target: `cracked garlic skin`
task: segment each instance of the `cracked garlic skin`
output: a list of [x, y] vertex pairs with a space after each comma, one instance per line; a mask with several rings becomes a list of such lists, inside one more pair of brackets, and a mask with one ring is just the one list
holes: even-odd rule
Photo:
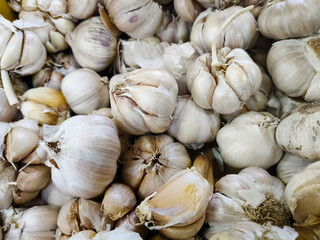
[[118, 74], [113, 76], [110, 80], [109, 87], [109, 91], [113, 120], [120, 129], [125, 132], [134, 135], [141, 135], [148, 132], [157, 133], [161, 133], [167, 130], [170, 124], [172, 114], [176, 106], [176, 100], [178, 92], [178, 86], [176, 81], [172, 75], [169, 72], [162, 68], [143, 68], [124, 74]]
[[267, 57], [267, 67], [269, 72], [276, 87], [290, 97], [303, 97], [305, 101], [311, 102], [320, 100], [320, 90], [319, 86], [320, 82], [320, 35], [316, 35], [308, 38], [298, 39], [282, 40], [275, 43], [273, 45], [269, 51]]
[[261, 11], [259, 16], [258, 21], [259, 30], [263, 36], [273, 39], [277, 40], [282, 39], [302, 37], [306, 37], [311, 35], [320, 29], [320, 23], [319, 19], [320, 11], [320, 5], [318, 0], [310, 0], [306, 1], [296, 0], [274, 0], [267, 3]]
[[181, 170], [191, 167], [191, 160], [185, 147], [180, 142], [174, 142], [173, 138], [166, 134], [159, 135], [145, 135], [138, 138], [131, 149], [127, 151], [122, 159], [124, 163], [121, 174], [123, 182], [129, 186], [135, 191], [137, 192], [137, 196], [141, 199], [143, 199], [160, 187], [171, 177], [176, 173]]

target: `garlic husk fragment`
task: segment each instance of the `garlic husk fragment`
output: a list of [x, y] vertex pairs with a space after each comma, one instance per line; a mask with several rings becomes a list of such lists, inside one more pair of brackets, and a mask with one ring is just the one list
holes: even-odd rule
[[213, 194], [206, 212], [206, 222], [213, 227], [212, 232], [216, 232], [225, 231], [234, 224], [238, 222], [249, 221], [255, 222], [260, 224], [264, 224], [270, 222], [274, 225], [282, 227], [289, 224], [290, 212], [284, 198], [284, 192], [285, 186], [280, 180], [272, 176], [264, 169], [257, 167], [244, 168], [239, 174], [228, 174], [216, 182], [215, 187], [216, 193]]
[[113, 183], [108, 189], [106, 192], [102, 201], [101, 208], [103, 211], [105, 216], [109, 217], [112, 221], [115, 221], [122, 217], [126, 214], [132, 210], [133, 210], [137, 203], [137, 200], [135, 194], [132, 190], [131, 188], [124, 184], [120, 183]]
[[[9, 104], [7, 97], [4, 90], [1, 87], [0, 89], [0, 121], [3, 122], [11, 122], [16, 116], [18, 111], [17, 110], [17, 109]], [[0, 79], [1, 81], [1, 76]]]
[[101, 77], [99, 74], [92, 70], [87, 68], [84, 68], [75, 70], [68, 74], [64, 77], [61, 86], [61, 90], [66, 99], [66, 100], [72, 111], [78, 114], [87, 114], [92, 111], [101, 108], [109, 106], [109, 98], [108, 77]]
[[311, 103], [307, 103], [295, 108], [284, 117], [279, 124], [276, 130], [276, 134], [275, 135], [277, 142], [281, 148], [285, 151], [298, 156], [307, 160], [318, 161], [320, 156], [319, 135], [319, 118], [320, 102], [315, 102]]
[[267, 67], [275, 86], [281, 91], [290, 97], [303, 97], [305, 101], [311, 102], [320, 100], [319, 93], [320, 71], [319, 73], [320, 61], [320, 37], [316, 35], [308, 38], [284, 40], [279, 41], [273, 44], [267, 55]]
[[116, 0], [104, 0], [105, 6], [111, 19], [119, 30], [129, 35], [130, 37], [138, 39], [142, 39], [153, 36], [158, 29], [160, 25], [162, 16], [162, 12], [161, 8], [158, 3], [153, 1], [147, 0], [136, 1], [132, 0], [124, 2]]
[[120, 143], [116, 127], [112, 120], [107, 117], [100, 115], [77, 115], [66, 120], [59, 126], [58, 130], [51, 135], [46, 141], [39, 143], [46, 148], [48, 155], [47, 165], [51, 166], [51, 172], [52, 180], [61, 192], [71, 196], [89, 198], [96, 197], [104, 192], [115, 176], [117, 169], [117, 161], [120, 154]]
[[198, 16], [193, 25], [191, 32], [190, 39], [193, 43], [199, 47], [205, 52], [211, 52], [211, 47], [214, 40], [216, 43], [216, 49], [218, 50], [224, 47], [228, 47], [232, 49], [238, 48], [247, 49], [251, 47], [255, 42], [258, 36], [257, 27], [256, 21], [251, 13], [249, 12], [243, 14], [233, 21], [232, 21], [230, 25], [217, 36], [216, 36], [220, 28], [229, 17], [233, 14], [243, 9], [242, 7], [238, 6], [233, 6], [222, 10], [216, 10], [208, 9], [204, 11]]
[[104, 231], [98, 232], [94, 238], [91, 239], [96, 240], [129, 240], [127, 239], [134, 240], [142, 240], [142, 239], [138, 233], [124, 229], [125, 228], [120, 228], [110, 231]]
[[299, 173], [309, 165], [313, 162], [302, 158], [289, 153], [285, 153], [277, 165], [277, 170], [276, 168], [277, 173], [277, 177], [283, 181], [286, 185], [290, 181], [292, 177]]
[[175, 174], [162, 186], [155, 192], [142, 201], [135, 211], [140, 221], [146, 225], [150, 230], [158, 230], [173, 226], [178, 227], [186, 226], [194, 223], [202, 217], [205, 212], [208, 205], [211, 194], [211, 187], [207, 180], [202, 177], [196, 170], [191, 168], [192, 169], [182, 170]]
[[[96, 234], [97, 233], [91, 230], [83, 230], [83, 231], [76, 233], [69, 238], [67, 239], [70, 240], [86, 240], [93, 239], [93, 238]], [[58, 240], [62, 240], [61, 238]]]
[[187, 22], [193, 23], [201, 12], [203, 11], [203, 9], [200, 4], [196, 1], [192, 0], [174, 0], [174, 7], [175, 11], [181, 19], [182, 19]]
[[67, 33], [66, 38], [67, 43], [69, 44], [71, 48], [75, 58], [80, 65], [84, 68], [89, 68], [95, 71], [102, 71], [112, 63], [114, 57], [116, 52], [117, 42], [117, 38], [113, 36], [110, 30], [105, 27], [100, 17], [96, 16], [85, 20], [78, 24], [75, 29], [71, 32]]
[[7, 162], [5, 162], [2, 160], [0, 160], [1, 169], [0, 176], [0, 210], [8, 208], [12, 203], [13, 199], [13, 190], [14, 188], [9, 183], [15, 182], [17, 174], [13, 166], [9, 166]]
[[76, 18], [77, 19], [87, 19], [94, 14], [94, 13], [97, 9], [97, 5], [99, 1], [100, 0], [81, 0], [83, 1], [75, 0], [68, 0], [68, 11], [72, 17]]
[[[258, 21], [259, 30], [263, 36], [276, 40], [290, 38], [305, 37], [311, 35], [320, 29], [320, 23], [318, 19], [320, 12], [320, 8], [319, 4], [317, 0], [304, 1], [300, 1], [294, 0], [294, 1], [287, 0], [283, 1], [269, 1], [261, 11], [259, 16]], [[306, 16], [300, 16], [301, 13], [307, 11], [310, 13]]]
[[159, 135], [145, 135], [138, 138], [135, 142], [131, 149], [126, 152], [123, 158], [124, 163], [121, 174], [123, 182], [132, 188], [132, 190], [136, 192], [139, 199], [143, 199], [156, 190], [166, 182], [175, 174], [181, 170], [191, 167], [191, 160], [185, 147], [180, 142], [174, 142], [173, 138], [166, 134]]
[[56, 187], [52, 181], [50, 181], [47, 185], [46, 187], [41, 190], [41, 197], [47, 204], [60, 207], [66, 202], [72, 198], [72, 197], [69, 196], [63, 193]]
[[[205, 144], [203, 143], [212, 142], [215, 138], [217, 133], [220, 128], [221, 123], [219, 114], [218, 114], [212, 110], [206, 110], [201, 108], [197, 105], [195, 103], [189, 95], [183, 96], [178, 96], [177, 101], [177, 105], [174, 112], [173, 112], [171, 124], [168, 130], [168, 134], [177, 139], [182, 143], [192, 148], [199, 148]], [[198, 125], [200, 121], [202, 124]]]
[[320, 223], [320, 204], [319, 206], [320, 199], [319, 195], [320, 187], [320, 162], [315, 162], [306, 167], [305, 169], [293, 177], [292, 178], [287, 185], [285, 191], [285, 198], [290, 209], [297, 226], [305, 226], [309, 227]]
[[161, 133], [167, 130], [170, 124], [170, 118], [176, 105], [176, 99], [178, 92], [178, 86], [176, 81], [172, 75], [169, 72], [162, 68], [141, 68], [126, 74], [122, 74], [114, 75], [111, 79], [109, 85], [110, 96], [113, 119], [118, 127], [125, 132], [134, 135], [141, 135], [148, 132], [157, 133]]
[[218, 132], [216, 137], [217, 143], [220, 149], [221, 156], [226, 165], [236, 168], [254, 167], [260, 167], [266, 169], [275, 164], [281, 159], [283, 151], [278, 144], [275, 138], [276, 127], [278, 126], [279, 120], [271, 114], [266, 112], [257, 112], [252, 111], [242, 114], [233, 119], [230, 123], [221, 128]]

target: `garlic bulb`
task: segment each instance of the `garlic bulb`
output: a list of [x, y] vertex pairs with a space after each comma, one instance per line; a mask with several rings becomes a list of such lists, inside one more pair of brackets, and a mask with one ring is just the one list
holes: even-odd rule
[[[97, 233], [91, 230], [83, 230], [83, 231], [76, 233], [69, 238], [67, 239], [70, 240], [85, 240], [92, 239], [96, 234]], [[62, 238], [58, 239], [61, 240], [61, 239]]]
[[229, 229], [233, 224], [246, 221], [250, 221], [262, 224], [270, 222], [274, 225], [282, 227], [289, 224], [290, 212], [284, 198], [284, 192], [285, 186], [280, 180], [272, 176], [265, 170], [258, 167], [251, 167], [243, 169], [239, 174], [228, 174], [216, 182], [215, 187], [216, 193], [213, 194], [206, 212], [206, 220], [213, 229], [209, 230], [213, 233], [224, 231]]
[[294, 176], [305, 169], [306, 167], [312, 163], [312, 161], [308, 160], [306, 160], [297, 156], [293, 155], [289, 153], [285, 153], [277, 165], [276, 172], [277, 170], [277, 177], [282, 180], [285, 184], [289, 184], [288, 183], [292, 178]]
[[91, 239], [96, 240], [129, 240], [127, 239], [134, 240], [142, 240], [142, 239], [139, 234], [125, 229], [123, 228], [119, 228], [111, 231], [102, 231], [97, 233], [94, 238]]
[[[4, 90], [1, 87], [0, 90], [0, 121], [3, 122], [10, 122], [14, 119], [17, 114], [17, 109], [9, 104], [7, 97]], [[0, 79], [1, 81], [1, 77]]]
[[87, 19], [94, 14], [94, 13], [97, 9], [98, 1], [100, 0], [81, 0], [83, 1], [75, 0], [68, 0], [68, 11], [72, 17], [76, 18], [77, 19]]
[[[305, 169], [293, 177], [289, 182], [286, 187], [285, 192], [285, 198], [290, 209], [297, 226], [308, 226], [312, 227], [313, 225], [318, 226], [320, 218], [319, 192], [320, 166], [320, 162], [315, 162], [306, 167]], [[319, 229], [319, 226], [316, 228]]]
[[135, 191], [140, 199], [143, 199], [153, 192], [159, 187], [166, 183], [168, 179], [181, 170], [191, 167], [191, 161], [185, 147], [180, 142], [174, 142], [173, 138], [166, 134], [159, 135], [145, 135], [138, 138], [135, 142], [131, 149], [126, 152], [123, 158], [123, 162], [124, 162], [121, 174], [122, 176], [122, 181], [129, 186]]
[[314, 102], [312, 103], [304, 104], [294, 109], [286, 116], [282, 119], [278, 126], [276, 130], [276, 140], [283, 150], [290, 153], [301, 157], [307, 160], [315, 161], [319, 160], [320, 152], [318, 133], [319, 125], [319, 116], [320, 102]]
[[66, 38], [67, 43], [69, 44], [75, 57], [75, 58], [80, 65], [85, 68], [89, 68], [95, 71], [102, 71], [111, 64], [115, 55], [116, 51], [117, 42], [117, 38], [113, 36], [110, 30], [105, 27], [100, 17], [96, 16], [83, 21], [79, 24], [76, 27], [72, 32], [67, 33]]
[[[258, 19], [258, 23], [259, 29], [262, 35], [268, 38], [277, 39], [275, 40], [290, 38], [305, 37], [311, 35], [320, 29], [320, 24], [319, 20], [320, 8], [319, 2], [316, 0], [303, 1], [295, 0], [292, 1], [288, 0], [282, 1], [274, 1], [268, 2], [265, 6], [261, 11]], [[300, 14], [307, 11], [309, 15], [300, 16]]]
[[266, 112], [256, 112], [250, 111], [240, 115], [233, 119], [231, 123], [227, 124], [218, 131], [216, 139], [218, 145], [220, 149], [221, 156], [224, 162], [229, 166], [241, 169], [241, 168], [257, 166], [266, 169], [275, 164], [281, 159], [283, 153], [275, 138], [275, 134], [279, 119]]
[[71, 199], [71, 197], [67, 195], [62, 193], [54, 184], [51, 180], [47, 185], [46, 187], [41, 190], [41, 197], [47, 204], [56, 206], [60, 207], [66, 202]]
[[73, 71], [67, 74], [63, 79], [61, 86], [61, 90], [66, 99], [66, 100], [72, 111], [78, 114], [87, 114], [92, 111], [103, 107], [107, 107], [109, 103], [108, 77], [100, 77], [100, 75], [94, 71], [86, 68], [82, 68]]
[[132, 0], [124, 2], [117, 0], [104, 0], [104, 3], [107, 10], [111, 19], [119, 30], [129, 35], [130, 37], [138, 39], [142, 39], [153, 36], [158, 29], [160, 25], [162, 16], [162, 11], [160, 7], [157, 3], [152, 0], [142, 0], [138, 1]]
[[135, 135], [141, 135], [148, 132], [161, 133], [167, 130], [170, 124], [170, 118], [176, 106], [176, 99], [178, 92], [178, 88], [177, 83], [171, 74], [164, 69], [160, 68], [142, 68], [126, 74], [121, 74], [115, 75], [111, 78], [109, 87], [113, 119], [119, 128], [125, 132]]
[[[206, 110], [201, 108], [192, 100], [190, 96], [186, 95], [184, 96], [178, 96], [177, 101], [177, 105], [172, 118], [171, 124], [168, 130], [169, 135], [179, 140], [180, 143], [186, 144], [192, 148], [199, 148], [203, 146], [207, 142], [212, 142], [215, 138], [221, 124], [220, 117], [217, 113], [212, 110]], [[201, 122], [201, 125], [198, 123]]]
[[243, 14], [233, 21], [230, 24], [221, 34], [217, 35], [218, 32], [221, 27], [231, 15], [237, 12], [242, 10], [243, 8], [239, 6], [233, 6], [222, 10], [213, 10], [209, 8], [201, 13], [197, 18], [193, 24], [190, 37], [191, 42], [192, 42], [199, 47], [205, 52], [211, 52], [211, 47], [214, 41], [216, 41], [216, 49], [220, 49], [224, 47], [228, 47], [232, 49], [237, 48], [247, 49], [251, 47], [257, 39], [258, 35], [257, 28], [257, 24], [252, 14], [249, 12]]
[[1, 186], [0, 193], [0, 210], [8, 208], [12, 203], [13, 197], [12, 191], [13, 189], [11, 185], [8, 184], [11, 183], [15, 181], [17, 173], [16, 173], [15, 169], [6, 162], [2, 160], [0, 160], [0, 168], [1, 166], [0, 173], [0, 182]]
[[320, 75], [319, 71], [320, 61], [319, 51], [320, 37], [318, 36], [308, 38], [284, 40], [274, 43], [269, 52], [267, 58], [267, 67], [270, 74], [276, 87], [290, 97], [302, 97], [307, 101], [313, 101], [320, 100], [319, 93], [320, 93], [318, 85], [320, 80]]
[[193, 23], [201, 12], [203, 11], [203, 9], [200, 4], [196, 1], [192, 0], [174, 0], [173, 2], [175, 11], [181, 19], [182, 19], [187, 22]]
[[51, 171], [52, 181], [62, 193], [72, 196], [88, 198], [93, 198], [103, 193], [106, 189], [108, 185], [114, 178], [117, 170], [117, 162], [120, 152], [120, 143], [116, 127], [113, 122], [107, 117], [100, 115], [77, 115], [66, 120], [59, 126], [58, 130], [51, 135], [48, 140], [39, 144], [44, 146], [48, 153], [48, 159], [47, 164], [52, 166]]
[[[148, 197], [137, 206], [136, 211], [137, 216], [141, 222], [145, 224], [149, 229], [154, 230], [164, 229], [172, 226], [177, 227], [184, 227], [196, 223], [204, 214], [208, 205], [211, 194], [211, 187], [207, 180], [202, 177], [195, 169], [188, 169], [180, 171], [175, 174], [162, 186], [158, 190]], [[197, 233], [193, 231], [191, 237]]]

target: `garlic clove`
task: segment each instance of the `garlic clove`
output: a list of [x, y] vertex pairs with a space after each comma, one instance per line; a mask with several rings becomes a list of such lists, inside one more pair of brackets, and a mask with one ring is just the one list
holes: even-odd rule
[[56, 187], [52, 181], [50, 181], [47, 185], [46, 187], [41, 190], [41, 197], [47, 204], [56, 206], [60, 207], [65, 203], [73, 197], [71, 197], [63, 193]]
[[195, 21], [198, 16], [203, 10], [201, 6], [197, 1], [191, 0], [174, 0], [174, 8], [176, 12], [184, 21], [192, 23]]
[[13, 197], [13, 190], [10, 184], [9, 186], [9, 183], [11, 183], [15, 181], [16, 179], [16, 174], [17, 176], [15, 169], [11, 166], [7, 166], [1, 171], [0, 176], [1, 189], [0, 194], [0, 210], [8, 208], [12, 203]]
[[73, 231], [78, 232], [80, 231], [80, 222], [78, 214], [78, 202], [76, 198], [72, 198], [66, 202], [62, 205], [57, 218], [57, 223], [58, 227], [62, 234], [71, 235]]
[[203, 153], [198, 156], [195, 159], [192, 166], [198, 173], [208, 181], [211, 186], [212, 190], [211, 192], [213, 192], [214, 188], [214, 184], [213, 165], [213, 159], [209, 158], [204, 154]]
[[7, 97], [4, 90], [1, 87], [0, 90], [0, 121], [3, 122], [10, 122], [14, 119], [17, 114], [17, 109], [9, 104]]
[[36, 198], [40, 191], [30, 192], [29, 192], [18, 190], [17, 192], [13, 192], [13, 197], [14, 203], [18, 205], [26, 203]]
[[[1, 58], [4, 51], [5, 50], [8, 43], [13, 33], [14, 28], [13, 27], [11, 22], [7, 20], [3, 17], [0, 17], [0, 30], [2, 34], [1, 33], [0, 42], [0, 58]], [[10, 27], [11, 25], [11, 29]]]
[[102, 240], [100, 239], [107, 240], [111, 240], [115, 239], [120, 240], [128, 240], [126, 239], [135, 240], [142, 240], [142, 239], [139, 234], [125, 229], [123, 228], [119, 228], [111, 231], [102, 231], [97, 233], [93, 240]]
[[[91, 230], [84, 230], [82, 231], [74, 234], [69, 238], [67, 239], [72, 240], [86, 240], [93, 239], [93, 238], [96, 234], [97, 233]], [[59, 240], [65, 240], [60, 238]]]
[[32, 164], [39, 164], [44, 163], [47, 157], [47, 153], [43, 147], [39, 146], [38, 145], [33, 151], [20, 161], [21, 163], [29, 165]]
[[22, 52], [23, 40], [23, 33], [20, 31], [15, 31], [11, 37], [5, 49], [2, 54], [0, 62], [0, 65], [1, 69], [8, 70], [12, 70], [16, 67], [18, 66], [20, 57], [21, 57]]
[[68, 3], [68, 11], [71, 15], [73, 17], [79, 19], [87, 19], [91, 16], [93, 15], [97, 8], [98, 0], [82, 0], [81, 2], [78, 0], [69, 0]]

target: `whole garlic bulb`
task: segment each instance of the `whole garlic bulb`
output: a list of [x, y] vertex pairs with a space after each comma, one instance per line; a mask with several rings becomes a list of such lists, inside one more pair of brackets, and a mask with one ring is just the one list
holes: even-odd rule
[[269, 72], [276, 87], [290, 97], [302, 97], [307, 101], [313, 101], [320, 100], [320, 91], [318, 86], [320, 81], [320, 74], [319, 70], [320, 62], [319, 48], [320, 40], [320, 36], [314, 36], [309, 38], [284, 40], [274, 43], [268, 53], [267, 58], [267, 67]]
[[66, 41], [70, 46], [75, 57], [77, 61], [81, 66], [85, 68], [89, 68], [95, 71], [102, 71], [112, 63], [114, 57], [116, 52], [117, 42], [117, 38], [113, 36], [111, 31], [106, 28], [99, 16], [95, 16], [85, 20], [78, 24], [74, 30], [66, 35]]
[[173, 138], [166, 134], [162, 134], [160, 135], [145, 135], [138, 138], [135, 142], [131, 149], [126, 152], [123, 158], [124, 163], [121, 174], [122, 176], [122, 181], [136, 191], [139, 198], [143, 199], [153, 192], [159, 187], [163, 185], [166, 181], [176, 173], [181, 170], [191, 167], [191, 160], [185, 147], [180, 142], [174, 142]]
[[[217, 133], [220, 128], [221, 123], [219, 114], [218, 114], [212, 110], [206, 110], [201, 108], [197, 105], [195, 103], [189, 95], [183, 96], [178, 96], [177, 101], [177, 105], [175, 110], [173, 114], [173, 118], [170, 126], [168, 129], [168, 134], [177, 139], [182, 143], [187, 145], [193, 148], [199, 148], [205, 144], [203, 143], [212, 142], [215, 138]], [[201, 122], [201, 125], [198, 123]]]
[[304, 104], [294, 109], [282, 119], [277, 128], [275, 136], [278, 144], [285, 151], [298, 156], [307, 160], [315, 161], [319, 161], [320, 152], [319, 137], [319, 118], [320, 102], [314, 102], [312, 103]]
[[242, 7], [238, 6], [234, 6], [221, 10], [216, 10], [208, 9], [204, 11], [198, 16], [193, 25], [191, 31], [190, 40], [199, 47], [205, 52], [211, 52], [211, 47], [213, 42], [216, 41], [216, 49], [220, 49], [224, 47], [228, 47], [232, 49], [237, 48], [247, 49], [251, 47], [254, 43], [258, 37], [257, 26], [256, 20], [254, 19], [253, 15], [249, 12], [243, 14], [233, 21], [230, 24], [218, 37], [217, 34], [221, 27], [231, 15], [243, 9]]
[[170, 124], [170, 118], [176, 106], [176, 99], [178, 92], [178, 86], [176, 81], [172, 75], [169, 72], [162, 68], [142, 68], [128, 73], [115, 75], [111, 78], [109, 87], [111, 104], [113, 119], [118, 127], [124, 132], [135, 135], [141, 135], [148, 132], [161, 133], [167, 130]]
[[275, 134], [279, 119], [266, 112], [258, 112], [250, 111], [234, 118], [231, 122], [220, 129], [217, 134], [216, 140], [219, 147], [222, 159], [227, 165], [235, 168], [256, 167], [260, 167], [266, 169], [275, 164], [281, 159], [283, 153], [275, 138]]
[[77, 19], [86, 19], [93, 15], [94, 13], [97, 9], [97, 7], [99, 0], [80, 0], [82, 1], [76, 0], [68, 0], [68, 11], [72, 17], [76, 18]]
[[109, 103], [109, 98], [108, 77], [100, 77], [100, 75], [94, 71], [90, 69], [86, 68], [81, 69], [77, 69], [67, 74], [63, 79], [61, 86], [61, 90], [66, 99], [67, 102], [71, 109], [77, 114], [87, 114], [92, 111], [100, 108], [107, 107]]
[[78, 115], [70, 118], [65, 121], [59, 126], [58, 130], [51, 135], [46, 141], [41, 143], [46, 149], [48, 153], [48, 159], [47, 164], [51, 166], [51, 174], [53, 183], [58, 187], [61, 192], [68, 195], [77, 197], [92, 198], [98, 196], [104, 192], [115, 176], [117, 169], [117, 161], [120, 154], [120, 143], [116, 127], [112, 120], [107, 117], [100, 115]]
[[[290, 38], [305, 37], [311, 35], [320, 29], [320, 24], [319, 20], [320, 8], [319, 2], [316, 0], [303, 1], [297, 0], [279, 0], [268, 2], [261, 11], [258, 19], [258, 23], [259, 29], [262, 35], [268, 38], [277, 39], [275, 40]], [[308, 12], [307, 15], [300, 16], [303, 12]]]

